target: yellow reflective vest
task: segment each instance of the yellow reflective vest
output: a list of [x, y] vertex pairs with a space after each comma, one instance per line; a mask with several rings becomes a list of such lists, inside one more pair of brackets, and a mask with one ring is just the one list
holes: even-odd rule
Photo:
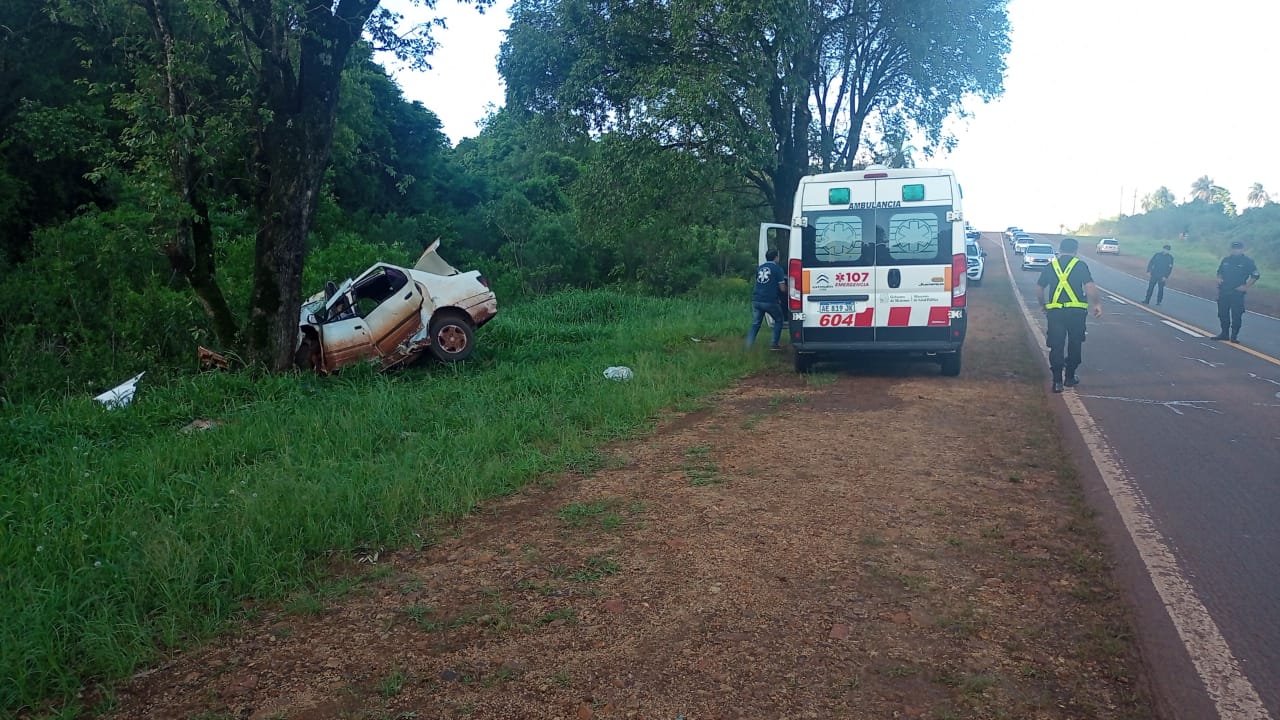
[[[1044, 306], [1048, 309], [1071, 308], [1088, 308], [1088, 302], [1082, 302], [1068, 282], [1071, 271], [1080, 260], [1076, 257], [1072, 257], [1064, 270], [1059, 263], [1059, 258], [1055, 257], [1050, 263], [1058, 279], [1058, 283], [1050, 298], [1050, 302]], [[1062, 297], [1065, 293], [1066, 299], [1065, 303]]]

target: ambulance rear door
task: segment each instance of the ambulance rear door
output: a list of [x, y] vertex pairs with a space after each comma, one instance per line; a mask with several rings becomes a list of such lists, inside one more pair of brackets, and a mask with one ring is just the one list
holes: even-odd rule
[[875, 257], [873, 246], [875, 215], [872, 205], [875, 193], [874, 182], [845, 178], [828, 182], [812, 182], [801, 185], [803, 226], [800, 256], [802, 269], [803, 313], [802, 342], [834, 350], [869, 346], [874, 341]]
[[955, 340], [950, 333], [953, 293], [956, 283], [965, 283], [964, 273], [954, 278], [954, 218], [951, 176], [941, 174], [912, 177], [891, 177], [876, 180], [875, 221], [875, 339], [878, 344], [906, 344], [923, 349], [944, 349]]

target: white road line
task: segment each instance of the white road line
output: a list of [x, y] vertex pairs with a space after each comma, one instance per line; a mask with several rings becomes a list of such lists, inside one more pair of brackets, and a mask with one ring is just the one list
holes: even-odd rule
[[1162, 323], [1170, 327], [1197, 338], [1203, 338], [1205, 336], [1188, 328], [1168, 320], [1161, 320]]
[[[1081, 435], [1147, 571], [1201, 680], [1217, 709], [1220, 720], [1273, 720], [1256, 690], [1242, 670], [1220, 630], [1201, 601], [1175, 557], [1167, 540], [1156, 526], [1147, 509], [1149, 505], [1141, 491], [1125, 471], [1117, 454], [1108, 442], [1078, 395], [1069, 393], [1061, 396]], [[1005, 251], [1004, 256], [1006, 270], [1016, 298], [1019, 292]], [[1025, 304], [1018, 300], [1024, 319], [1034, 332], [1037, 328]], [[1047, 357], [1047, 349], [1038, 343], [1042, 356]]]
[[1270, 383], [1274, 385], [1280, 386], [1280, 381], [1268, 378], [1262, 377], [1254, 373], [1250, 372], [1249, 375], [1251, 378], [1261, 380]]
[[1208, 361], [1198, 358], [1187, 356], [1181, 356], [1185, 359], [1192, 360], [1213, 368], [1221, 367], [1225, 365], [1225, 363]]
[[1113, 302], [1123, 305], [1128, 305], [1128, 302], [1115, 295], [1108, 294], [1109, 299]]
[[1146, 404], [1163, 406], [1178, 415], [1185, 415], [1179, 408], [1183, 407], [1191, 409], [1204, 410], [1218, 414], [1222, 412], [1205, 406], [1217, 401], [1205, 400], [1180, 400], [1164, 401], [1160, 400], [1114, 396], [1082, 395], [1078, 397], [1094, 399], [1110, 400], [1141, 404]]

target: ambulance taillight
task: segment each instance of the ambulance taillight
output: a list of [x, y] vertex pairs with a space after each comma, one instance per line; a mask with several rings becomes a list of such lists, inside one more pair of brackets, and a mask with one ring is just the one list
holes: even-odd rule
[[965, 254], [955, 254], [953, 258], [951, 270], [952, 280], [952, 307], [961, 308], [966, 306], [967, 274], [967, 258]]
[[789, 276], [788, 289], [789, 309], [793, 311], [798, 311], [802, 309], [801, 286], [803, 271], [801, 258], [792, 258], [789, 262]]

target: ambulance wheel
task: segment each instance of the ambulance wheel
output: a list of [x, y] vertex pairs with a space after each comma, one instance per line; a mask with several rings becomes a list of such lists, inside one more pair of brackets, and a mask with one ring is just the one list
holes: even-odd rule
[[958, 350], [957, 352], [943, 356], [940, 361], [941, 367], [941, 375], [951, 377], [959, 376], [961, 369], [961, 354]]
[[800, 373], [808, 373], [812, 366], [813, 360], [812, 356], [803, 354], [797, 352], [794, 356], [794, 364], [795, 372]]

